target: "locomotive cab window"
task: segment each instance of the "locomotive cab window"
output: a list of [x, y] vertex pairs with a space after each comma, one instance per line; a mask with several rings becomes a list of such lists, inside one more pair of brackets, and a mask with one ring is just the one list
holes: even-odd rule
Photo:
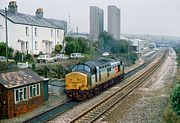
[[77, 65], [72, 68], [72, 72], [76, 71], [80, 71], [91, 72], [91, 69], [86, 65], [85, 65], [79, 64], [81, 65]]

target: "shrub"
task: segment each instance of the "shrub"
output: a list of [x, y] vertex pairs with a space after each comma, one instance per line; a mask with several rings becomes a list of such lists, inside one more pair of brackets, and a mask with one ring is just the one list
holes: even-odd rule
[[170, 105], [168, 105], [165, 109], [163, 113], [163, 123], [179, 123], [180, 121], [180, 117], [179, 117], [174, 113], [176, 112], [173, 112]]
[[177, 84], [174, 88], [172, 92], [171, 99], [171, 105], [174, 112], [179, 116], [180, 116], [180, 84]]
[[9, 68], [8, 67], [6, 63], [7, 62], [0, 62], [0, 72], [5, 71]]

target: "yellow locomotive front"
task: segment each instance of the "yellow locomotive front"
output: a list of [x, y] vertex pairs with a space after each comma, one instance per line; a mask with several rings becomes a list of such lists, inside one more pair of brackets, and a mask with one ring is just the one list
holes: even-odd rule
[[65, 76], [66, 86], [65, 84], [66, 94], [69, 98], [74, 99], [80, 98], [81, 97], [77, 97], [82, 93], [84, 93], [84, 91], [88, 89], [87, 83], [88, 85], [87, 79], [87, 75], [83, 73], [79, 72], [72, 72], [68, 74]]

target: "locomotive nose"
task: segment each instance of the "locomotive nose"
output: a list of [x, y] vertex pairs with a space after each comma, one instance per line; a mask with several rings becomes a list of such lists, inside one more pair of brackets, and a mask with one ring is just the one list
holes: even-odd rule
[[65, 77], [66, 87], [65, 85], [66, 90], [79, 90], [79, 89], [83, 90], [87, 89], [87, 75], [79, 72], [74, 72], [67, 74]]

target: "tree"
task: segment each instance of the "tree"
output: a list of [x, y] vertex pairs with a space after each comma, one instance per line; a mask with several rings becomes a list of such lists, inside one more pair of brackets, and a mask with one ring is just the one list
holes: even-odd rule
[[172, 92], [171, 99], [171, 105], [174, 112], [179, 116], [180, 116], [180, 84], [177, 84], [174, 88]]
[[111, 51], [114, 53], [128, 53], [128, 45], [129, 45], [127, 41], [123, 40], [119, 40], [119, 41], [114, 42], [112, 45]]
[[77, 51], [83, 53], [88, 53], [90, 49], [90, 47], [88, 45], [88, 40], [84, 38], [80, 37], [78, 39], [77, 47]]
[[98, 46], [99, 44], [99, 49], [107, 51], [111, 49], [112, 48], [112, 44], [116, 41], [115, 40], [108, 32], [102, 32], [99, 36], [99, 42]]
[[[6, 56], [6, 43], [2, 42], [0, 42], [0, 56]], [[8, 47], [8, 57], [10, 57], [11, 58], [13, 54], [14, 50], [10, 47]]]
[[60, 52], [62, 49], [62, 45], [58, 44], [56, 45], [55, 46], [55, 51], [56, 53], [60, 53]]
[[90, 47], [88, 45], [88, 40], [84, 38], [80, 37], [76, 38], [68, 36], [69, 37], [65, 37], [67, 38], [65, 39], [67, 43], [66, 44], [65, 50], [68, 55], [69, 55], [74, 52], [87, 53], [90, 51]]
[[71, 36], [66, 36], [65, 39], [66, 42], [68, 43], [75, 40], [75, 38]]
[[76, 43], [74, 42], [68, 42], [66, 45], [65, 50], [68, 55], [69, 55], [74, 52], [76, 52]]

